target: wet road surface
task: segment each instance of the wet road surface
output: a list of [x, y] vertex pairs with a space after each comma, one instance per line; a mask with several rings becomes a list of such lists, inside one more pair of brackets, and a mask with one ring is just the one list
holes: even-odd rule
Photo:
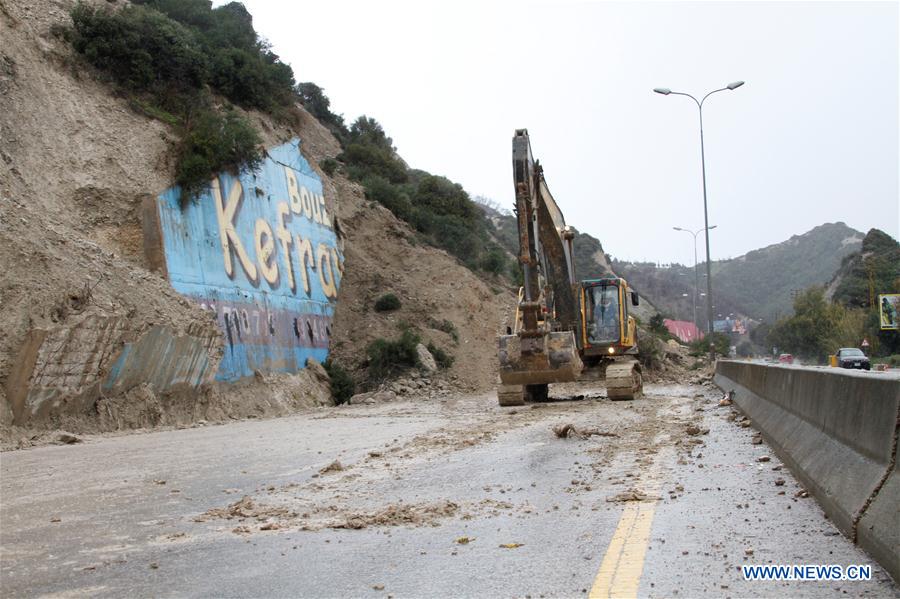
[[[648, 386], [648, 396], [633, 402], [609, 402], [600, 387], [579, 389], [583, 399], [500, 409], [489, 395], [333, 408], [287, 418], [113, 437], [94, 437], [79, 445], [30, 449], [0, 454], [0, 578], [3, 596], [396, 596], [725, 596], [896, 597], [899, 589], [875, 563], [840, 534], [764, 444], [752, 444], [753, 428], [743, 427], [731, 408], [718, 406], [720, 394], [713, 386]], [[872, 581], [745, 582], [739, 567], [748, 564], [871, 564]], [[552, 429], [570, 423], [582, 434], [559, 438]]]

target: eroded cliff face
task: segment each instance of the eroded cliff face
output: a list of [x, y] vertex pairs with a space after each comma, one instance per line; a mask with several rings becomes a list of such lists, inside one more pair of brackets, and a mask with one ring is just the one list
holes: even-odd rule
[[[0, 407], [5, 441], [22, 442], [22, 427], [50, 429], [63, 426], [96, 430], [188, 422], [194, 419], [280, 413], [329, 401], [327, 380], [308, 374], [251, 377], [229, 388], [211, 382], [225, 346], [220, 326], [200, 306], [177, 293], [161, 271], [153, 270], [145, 255], [141, 205], [171, 186], [175, 134], [165, 125], [137, 113], [53, 32], [54, 25], [67, 25], [73, 0], [0, 0], [0, 251], [4, 272], [0, 280]], [[492, 385], [496, 370], [495, 334], [502, 329], [514, 301], [508, 290], [487, 284], [443, 251], [417, 244], [414, 232], [381, 206], [367, 201], [360, 187], [338, 173], [328, 178], [318, 166], [319, 161], [336, 156], [341, 148], [328, 130], [298, 106], [292, 124], [276, 123], [260, 113], [248, 113], [269, 148], [299, 136], [303, 154], [322, 180], [326, 204], [335, 218], [334, 228], [343, 243], [344, 271], [331, 338], [331, 354], [362, 377], [366, 346], [376, 338], [395, 338], [404, 322], [421, 329], [425, 342], [433, 342], [457, 357], [453, 367], [436, 375], [463, 387], [486, 388]], [[140, 347], [142, 360], [160, 359], [160, 352], [179, 352], [169, 375], [135, 369], [127, 380], [109, 380], [126, 348]], [[404, 307], [387, 315], [371, 310], [375, 298], [388, 291], [400, 295]], [[444, 330], [443, 321], [454, 323], [455, 337]], [[259, 384], [259, 394], [247, 390]]]

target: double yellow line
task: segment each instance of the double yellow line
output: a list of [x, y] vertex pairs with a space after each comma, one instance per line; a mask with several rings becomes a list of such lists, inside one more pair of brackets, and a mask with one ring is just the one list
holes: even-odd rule
[[629, 503], [624, 510], [609, 545], [590, 593], [589, 599], [637, 597], [657, 501], [654, 499]]

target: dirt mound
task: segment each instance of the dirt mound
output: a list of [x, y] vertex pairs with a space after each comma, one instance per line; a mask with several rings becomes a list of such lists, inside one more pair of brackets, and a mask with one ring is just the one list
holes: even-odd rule
[[[345, 270], [335, 315], [332, 352], [338, 360], [360, 372], [367, 345], [378, 338], [396, 339], [400, 333], [399, 326], [408, 323], [421, 329], [424, 343], [432, 342], [455, 356], [455, 363], [442, 375], [457, 387], [482, 390], [494, 387], [498, 369], [496, 336], [504, 330], [514, 311], [515, 297], [508, 288], [486, 282], [445, 252], [419, 243], [414, 230], [379, 204], [367, 200], [361, 187], [337, 173], [330, 178], [321, 172], [326, 199], [333, 202], [345, 245]], [[309, 115], [304, 115], [298, 131], [306, 153], [317, 164], [340, 153], [340, 145], [328, 130]], [[372, 308], [377, 298], [388, 292], [397, 294], [403, 306], [394, 312], [377, 312]]]

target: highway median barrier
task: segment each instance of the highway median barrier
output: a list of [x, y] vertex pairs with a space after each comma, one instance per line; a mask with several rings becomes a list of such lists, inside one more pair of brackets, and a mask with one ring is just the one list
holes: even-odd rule
[[715, 383], [726, 393], [734, 391], [734, 402], [749, 418], [781, 459], [816, 498], [825, 512], [842, 532], [856, 542], [883, 566], [896, 580], [900, 581], [900, 477], [897, 473], [897, 442], [900, 429], [900, 380], [894, 377], [875, 377], [865, 373], [835, 369], [811, 369], [723, 360], [716, 365]]

